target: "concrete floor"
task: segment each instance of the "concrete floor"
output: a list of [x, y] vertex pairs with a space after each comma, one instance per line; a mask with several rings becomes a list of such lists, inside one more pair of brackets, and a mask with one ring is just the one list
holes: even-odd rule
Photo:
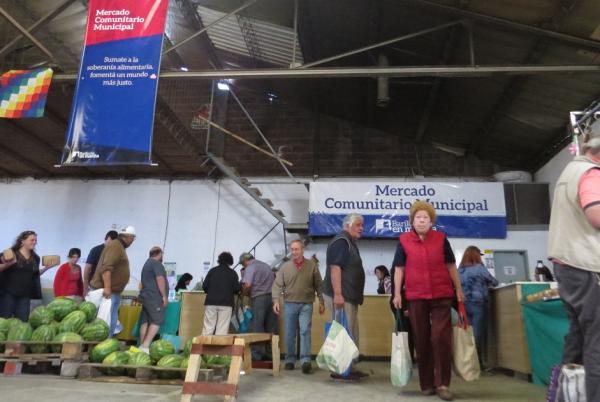
[[[415, 374], [409, 386], [401, 390], [392, 387], [389, 380], [389, 363], [379, 362], [362, 362], [359, 367], [364, 371], [371, 372], [371, 377], [358, 383], [351, 384], [334, 382], [329, 379], [328, 373], [317, 370], [313, 375], [303, 375], [300, 370], [282, 371], [280, 378], [273, 378], [267, 370], [256, 370], [250, 375], [242, 376], [239, 393], [238, 401], [282, 402], [287, 401], [307, 402], [318, 398], [319, 402], [342, 401], [359, 401], [380, 402], [391, 401], [430, 402], [441, 401], [436, 396], [424, 397], [419, 393], [418, 382]], [[146, 385], [116, 384], [89, 382], [46, 375], [21, 375], [14, 377], [0, 377], [0, 401], [70, 402], [89, 401], [107, 402], [136, 401], [152, 402], [165, 401], [179, 401], [181, 387]], [[545, 400], [545, 388], [501, 374], [483, 376], [480, 380], [468, 383], [453, 376], [451, 389], [455, 394], [455, 401], [474, 402], [541, 402]], [[223, 398], [207, 397], [195, 397], [196, 401], [217, 401]]]

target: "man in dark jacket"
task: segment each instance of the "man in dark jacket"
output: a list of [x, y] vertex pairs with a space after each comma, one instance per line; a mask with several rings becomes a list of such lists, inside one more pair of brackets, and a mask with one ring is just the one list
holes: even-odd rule
[[234, 261], [232, 255], [228, 252], [223, 252], [218, 257], [218, 266], [211, 269], [204, 280], [203, 285], [203, 289], [206, 293], [204, 319], [202, 335], [224, 335], [228, 334], [231, 317], [234, 304], [234, 295], [240, 292], [241, 288], [238, 276], [231, 267]]

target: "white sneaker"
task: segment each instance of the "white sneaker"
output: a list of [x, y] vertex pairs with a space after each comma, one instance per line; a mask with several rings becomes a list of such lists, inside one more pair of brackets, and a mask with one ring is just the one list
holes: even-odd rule
[[144, 347], [140, 346], [138, 348], [139, 350], [148, 354], [149, 354], [149, 348]]

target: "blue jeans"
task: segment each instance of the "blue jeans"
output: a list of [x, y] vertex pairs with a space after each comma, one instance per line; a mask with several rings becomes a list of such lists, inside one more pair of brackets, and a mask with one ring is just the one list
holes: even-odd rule
[[299, 323], [300, 331], [300, 363], [311, 362], [311, 328], [313, 307], [313, 303], [305, 303], [285, 302], [284, 309], [284, 318], [285, 334], [286, 350], [285, 363], [295, 363], [297, 353], [296, 348], [296, 334]]
[[111, 337], [115, 335], [115, 330], [118, 319], [118, 311], [120, 303], [121, 298], [121, 294], [112, 293], [111, 296], [111, 314], [110, 335]]
[[10, 318], [15, 317], [24, 322], [28, 322], [30, 311], [30, 296], [17, 297], [6, 293], [4, 295], [0, 295], [0, 317], [6, 318]]
[[475, 341], [478, 351], [481, 351], [482, 343], [485, 338], [486, 334], [486, 329], [487, 325], [486, 318], [486, 304], [483, 302], [478, 303], [476, 302], [465, 302], [465, 308], [467, 313], [468, 319], [473, 329]]

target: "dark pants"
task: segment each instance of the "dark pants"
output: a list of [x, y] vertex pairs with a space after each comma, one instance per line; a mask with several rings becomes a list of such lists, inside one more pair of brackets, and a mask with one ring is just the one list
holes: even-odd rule
[[559, 284], [559, 292], [564, 304], [570, 324], [569, 331], [565, 337], [565, 343], [563, 353], [563, 363], [570, 363], [583, 364], [585, 368], [586, 392], [588, 401], [600, 401], [600, 307], [600, 275], [595, 273], [556, 263], [554, 264], [555, 276]]
[[409, 314], [416, 347], [420, 386], [421, 390], [427, 390], [442, 386], [449, 386], [451, 377], [451, 355], [452, 343], [451, 308], [452, 298], [443, 298], [428, 300], [409, 300]]
[[6, 293], [0, 297], [0, 316], [4, 318], [10, 318], [15, 317], [24, 322], [28, 321], [30, 312], [30, 297], [26, 296], [21, 297], [17, 297]]
[[[251, 309], [253, 316], [251, 324], [252, 332], [265, 333], [277, 333], [278, 322], [277, 317], [272, 310], [272, 297], [270, 293], [251, 298]], [[270, 359], [270, 344], [266, 349], [264, 345], [257, 345], [252, 347], [252, 358], [255, 360], [259, 360]]]

